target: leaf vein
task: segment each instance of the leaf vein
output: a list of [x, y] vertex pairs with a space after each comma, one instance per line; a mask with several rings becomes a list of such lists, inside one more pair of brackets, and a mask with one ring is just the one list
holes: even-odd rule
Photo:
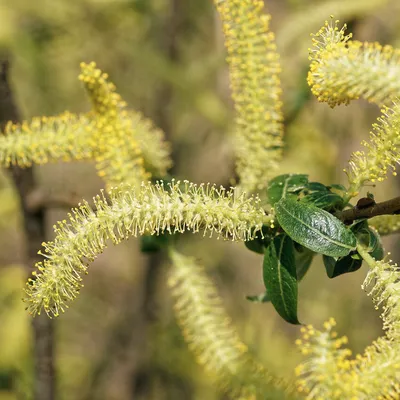
[[294, 219], [311, 230], [313, 232], [318, 234], [323, 237], [328, 241], [337, 245], [340, 247], [346, 248], [352, 250], [355, 248], [351, 246], [349, 246], [341, 242], [339, 242], [324, 234], [324, 233], [317, 229], [309, 225], [295, 215], [293, 214], [286, 208], [281, 203], [280, 206], [281, 207]]

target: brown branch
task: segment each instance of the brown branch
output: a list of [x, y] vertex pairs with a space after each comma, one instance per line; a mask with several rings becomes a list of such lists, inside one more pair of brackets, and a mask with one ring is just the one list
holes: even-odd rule
[[[21, 169], [17, 167], [12, 167], [11, 173], [20, 201], [23, 218], [26, 252], [25, 257], [28, 273], [30, 275], [30, 266], [33, 266], [38, 260], [37, 252], [45, 238], [45, 211], [43, 207], [37, 208], [33, 210], [29, 209], [28, 201], [29, 195], [36, 191], [36, 185], [32, 168]], [[33, 391], [35, 400], [53, 400], [55, 397], [55, 375], [53, 361], [53, 324], [55, 323], [44, 315], [42, 315], [32, 320], [32, 326], [34, 341], [33, 357], [34, 359], [34, 386]], [[6, 57], [0, 58], [0, 127], [3, 131], [5, 123], [10, 120], [14, 122], [20, 121], [19, 114], [14, 101], [8, 78], [9, 63]]]
[[361, 206], [360, 202], [354, 207], [350, 209], [344, 210], [336, 214], [337, 217], [346, 224], [350, 224], [355, 220], [365, 218], [369, 219], [370, 218], [381, 215], [389, 215], [400, 214], [400, 196], [380, 203], [375, 203], [373, 200], [368, 206]]

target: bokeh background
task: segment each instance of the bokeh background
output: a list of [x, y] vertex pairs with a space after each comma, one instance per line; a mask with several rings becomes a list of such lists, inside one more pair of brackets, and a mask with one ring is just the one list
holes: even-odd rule
[[[81, 112], [90, 108], [78, 76], [80, 61], [94, 61], [106, 72], [130, 107], [142, 112], [164, 130], [173, 145], [174, 175], [194, 181], [231, 185], [234, 174], [231, 140], [233, 113], [220, 23], [211, 0], [0, 0], [0, 48], [11, 60], [11, 81], [15, 99], [24, 120], [39, 115], [53, 115], [66, 110]], [[55, 331], [57, 383], [57, 398], [61, 400], [198, 399], [223, 399], [187, 349], [173, 315], [170, 296], [165, 284], [167, 261], [140, 253], [138, 240], [133, 239], [115, 247], [111, 246], [91, 267], [81, 294], [66, 314], [57, 319]], [[285, 159], [279, 172], [309, 173], [310, 179], [330, 183], [346, 183], [343, 170], [351, 153], [367, 135], [380, 109], [361, 100], [332, 110], [311, 97], [306, 81], [311, 32], [316, 32], [331, 14], [347, 23], [355, 38], [400, 46], [400, 2], [396, 0], [329, 1], [313, 0], [268, 0], [267, 4], [282, 61], [286, 144]], [[272, 371], [280, 376], [291, 377], [301, 357], [294, 343], [300, 327], [288, 325], [278, 317], [271, 305], [248, 303], [244, 296], [262, 293], [262, 257], [249, 252], [244, 245], [193, 236], [182, 241], [182, 251], [203, 261], [216, 284], [237, 329], [254, 354]], [[24, 241], [19, 201], [8, 172], [1, 170], [0, 181], [0, 400], [32, 399], [33, 371], [31, 322], [21, 300], [27, 272], [23, 264]], [[300, 321], [319, 327], [330, 316], [336, 317], [338, 332], [348, 334], [351, 350], [359, 352], [382, 332], [378, 313], [360, 287], [366, 273], [365, 266], [355, 273], [328, 280], [321, 259], [316, 258], [309, 273], [300, 285], [299, 306]], [[90, 199], [103, 185], [91, 163], [60, 163], [35, 168], [35, 175], [46, 195], [59, 194], [72, 201], [83, 198]], [[391, 180], [373, 190], [378, 202], [398, 193], [398, 181]], [[69, 211], [59, 206], [46, 212], [47, 237], [52, 238], [52, 225]], [[396, 238], [385, 239], [385, 247], [396, 257]]]

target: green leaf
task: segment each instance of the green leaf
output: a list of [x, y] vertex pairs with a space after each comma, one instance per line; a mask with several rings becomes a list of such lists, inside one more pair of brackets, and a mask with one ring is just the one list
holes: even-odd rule
[[327, 274], [329, 278], [333, 278], [343, 274], [352, 272], [357, 271], [361, 267], [362, 263], [362, 259], [355, 258], [351, 255], [339, 258], [326, 256], [324, 254], [323, 260]]
[[288, 194], [292, 194], [298, 192], [306, 187], [308, 180], [308, 176], [303, 174], [285, 174], [276, 177], [270, 181], [267, 190], [268, 199], [270, 204], [273, 205], [277, 202], [282, 198], [285, 198]]
[[295, 260], [297, 276], [297, 281], [301, 281], [308, 271], [311, 265], [313, 258], [315, 254], [314, 252], [300, 245], [296, 246], [295, 244]]
[[380, 236], [376, 230], [372, 228], [369, 228], [370, 235], [374, 238], [372, 239], [371, 237], [371, 242], [369, 243], [375, 243], [372, 247], [371, 256], [376, 260], [382, 260], [384, 257], [384, 252]]
[[273, 305], [281, 317], [291, 324], [299, 324], [297, 316], [297, 293], [298, 295], [296, 270], [293, 241], [285, 234], [277, 235], [265, 250], [263, 266], [263, 273], [264, 283], [268, 294]]
[[327, 187], [338, 190], [344, 192], [346, 192], [346, 188], [343, 185], [339, 184], [332, 184]]
[[356, 237], [344, 224], [331, 214], [311, 204], [304, 203], [283, 197], [275, 206], [276, 217], [283, 230], [295, 241], [315, 252], [334, 257], [345, 256], [356, 248]]
[[273, 230], [268, 226], [263, 224], [262, 228], [262, 232], [258, 232], [253, 240], [251, 240], [244, 242], [245, 245], [249, 250], [259, 254], [264, 254], [264, 248], [267, 247], [275, 234]]
[[307, 189], [313, 192], [316, 191], [321, 191], [325, 192], [328, 191], [328, 187], [327, 187], [321, 183], [317, 182], [309, 182], [307, 185]]
[[351, 231], [357, 236], [359, 232], [364, 231], [362, 230], [368, 229], [368, 223], [367, 219], [358, 219], [360, 220], [356, 220], [350, 227]]
[[377, 260], [382, 260], [384, 256], [383, 248], [380, 236], [374, 228], [368, 227], [367, 222], [363, 227], [357, 234], [357, 238], [359, 242], [365, 246], [372, 257]]
[[269, 296], [267, 292], [257, 295], [250, 296], [246, 296], [246, 299], [252, 302], [256, 302], [261, 303], [269, 302], [271, 301]]
[[341, 207], [343, 203], [342, 197], [337, 194], [327, 191], [317, 191], [307, 195], [302, 198], [302, 202], [314, 204], [317, 207], [328, 210]]

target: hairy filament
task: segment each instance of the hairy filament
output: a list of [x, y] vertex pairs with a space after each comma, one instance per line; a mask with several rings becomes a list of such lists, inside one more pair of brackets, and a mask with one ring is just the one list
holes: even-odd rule
[[43, 244], [45, 261], [36, 264], [39, 271], [34, 273], [35, 278], [28, 281], [26, 291], [29, 312], [34, 315], [44, 309], [49, 316], [56, 316], [68, 307], [67, 303], [77, 297], [82, 285], [82, 274], [87, 273], [88, 265], [105, 249], [107, 240], [111, 240], [115, 244], [132, 236], [147, 234], [155, 235], [165, 232], [171, 233], [190, 231], [194, 233], [201, 231], [206, 235], [241, 241], [252, 239], [265, 223], [273, 224], [272, 217], [267, 216], [259, 204], [260, 200], [256, 198], [246, 199], [243, 194], [235, 198], [235, 191], [208, 185], [196, 185], [185, 181], [181, 184], [178, 180], [164, 187], [163, 182], [155, 184], [143, 183], [138, 191], [132, 188], [122, 188], [111, 191], [111, 198], [108, 202], [103, 195], [95, 198], [95, 211], [85, 202], [71, 212], [67, 220], [61, 221], [54, 227], [56, 235], [54, 241]]
[[383, 46], [378, 43], [362, 43], [358, 41], [350, 41], [351, 35], [345, 35], [346, 25], [339, 30], [337, 20], [333, 23], [326, 21], [324, 25], [313, 38], [313, 46], [310, 50], [309, 58], [311, 62], [308, 81], [312, 91], [319, 101], [326, 102], [332, 107], [341, 104], [347, 104], [354, 99], [363, 98], [380, 106], [390, 104], [400, 93], [400, 50], [394, 49], [390, 46]]
[[270, 16], [263, 13], [263, 0], [215, 0], [216, 6], [222, 20], [228, 57], [232, 94], [236, 111], [236, 141], [237, 171], [241, 180], [240, 185], [242, 189], [249, 192], [264, 188], [277, 167], [282, 155], [282, 138], [283, 134], [281, 92], [279, 76], [281, 70], [273, 33], [269, 31], [269, 24]]
[[309, 359], [298, 367], [296, 371], [297, 375], [301, 376], [298, 382], [299, 391], [305, 393], [307, 399], [358, 399], [362, 400], [375, 399], [398, 399], [400, 395], [400, 387], [398, 383], [400, 376], [400, 293], [399, 268], [388, 260], [376, 261], [359, 245], [357, 250], [369, 266], [370, 270], [364, 282], [363, 287], [371, 295], [376, 307], [381, 306], [383, 310], [382, 317], [386, 335], [373, 342], [365, 351], [363, 355], [358, 355], [353, 359], [349, 359], [350, 350], [340, 348], [347, 342], [346, 338], [336, 339], [336, 333], [331, 331], [335, 322], [331, 321], [325, 324], [326, 332], [320, 332], [311, 327], [304, 329], [304, 339], [297, 341], [303, 353], [310, 355]]
[[185, 339], [195, 355], [198, 362], [210, 373], [214, 375], [221, 389], [235, 398], [246, 399], [258, 399], [265, 398], [265, 393], [270, 393], [273, 386], [284, 388], [284, 383], [270, 375], [268, 371], [249, 354], [247, 347], [240, 339], [225, 310], [222, 302], [213, 283], [206, 274], [203, 268], [191, 258], [183, 256], [174, 250], [170, 249], [170, 255], [172, 262], [168, 283], [171, 288], [175, 302], [174, 310]]
[[383, 107], [382, 111], [382, 115], [378, 118], [377, 123], [373, 124], [373, 130], [370, 135], [370, 141], [361, 143], [367, 148], [366, 152], [362, 151], [357, 151], [353, 153], [349, 162], [350, 169], [346, 171], [351, 187], [356, 192], [367, 182], [382, 182], [387, 176], [390, 169], [394, 175], [396, 175], [395, 168], [400, 161], [399, 153], [400, 143], [400, 104], [394, 103], [392, 108]]

